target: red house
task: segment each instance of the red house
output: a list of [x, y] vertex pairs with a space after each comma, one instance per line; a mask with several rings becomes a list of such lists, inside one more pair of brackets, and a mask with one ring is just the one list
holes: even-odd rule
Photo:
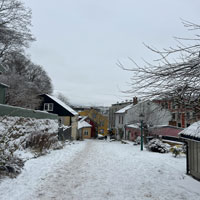
[[96, 138], [97, 136], [97, 129], [98, 131], [96, 123], [88, 117], [84, 120], [92, 126], [91, 129], [91, 138]]
[[[178, 134], [184, 129], [179, 127], [167, 125], [156, 125], [158, 126], [149, 127], [148, 130], [148, 136], [164, 136], [177, 137], [178, 139]], [[136, 124], [131, 124], [126, 126], [126, 130], [125, 139], [127, 139], [131, 141], [134, 141], [137, 137], [141, 135], [141, 133], [140, 124], [138, 123]]]
[[167, 125], [157, 125], [159, 126], [155, 126], [149, 129], [149, 134], [153, 136], [155, 135], [160, 136], [167, 136], [178, 137], [178, 134], [184, 129], [179, 127]]
[[141, 135], [140, 124], [138, 123], [136, 124], [131, 124], [126, 126], [125, 131], [126, 129], [125, 134], [125, 139], [132, 141], [134, 141], [137, 137]]

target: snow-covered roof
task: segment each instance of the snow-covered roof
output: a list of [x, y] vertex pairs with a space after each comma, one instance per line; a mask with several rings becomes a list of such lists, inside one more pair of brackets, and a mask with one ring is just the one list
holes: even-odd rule
[[136, 129], [140, 128], [140, 123], [136, 123], [134, 124], [130, 124], [125, 127], [132, 128], [136, 128]]
[[48, 94], [44, 94], [56, 102], [65, 109], [67, 110], [74, 115], [78, 115], [79, 114], [75, 111], [69, 106], [57, 98]]
[[200, 121], [199, 121], [197, 122], [196, 122], [191, 125], [187, 128], [186, 128], [178, 134], [180, 135], [178, 136], [183, 136], [183, 137], [185, 136], [186, 137], [195, 139], [200, 140]]
[[183, 130], [183, 128], [175, 126], [169, 125], [155, 125], [151, 127], [149, 127], [153, 129], [156, 128], [168, 128], [181, 129]]
[[85, 121], [82, 121], [82, 120], [78, 122], [78, 129], [85, 128], [92, 127], [90, 124]]
[[5, 87], [9, 87], [9, 86], [5, 84], [0, 82], [0, 85]]
[[122, 114], [126, 112], [128, 110], [133, 107], [133, 104], [131, 104], [121, 109], [114, 113], [118, 114]]
[[141, 101], [136, 104], [131, 104], [121, 109], [114, 113], [118, 114], [122, 114], [126, 112], [128, 110], [134, 107], [139, 107], [137, 106], [144, 104], [142, 103], [147, 103], [151, 101], [148, 100], [143, 100], [145, 101]]

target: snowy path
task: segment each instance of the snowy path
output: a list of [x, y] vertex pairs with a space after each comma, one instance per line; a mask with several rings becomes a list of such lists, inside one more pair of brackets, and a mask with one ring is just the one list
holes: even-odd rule
[[[88, 199], [95, 200], [111, 199], [116, 200], [127, 200], [131, 199], [142, 200], [195, 200], [200, 199], [200, 182], [197, 181], [185, 175], [185, 158], [175, 158], [168, 154], [163, 154], [153, 153], [145, 151], [141, 152], [138, 146], [126, 145], [116, 142], [111, 142], [88, 140], [70, 147], [70, 152], [67, 160], [61, 155], [68, 152], [65, 150], [60, 150], [60, 161], [50, 168], [46, 166], [48, 173], [43, 174], [40, 179], [31, 181], [38, 184], [31, 186], [28, 181], [26, 184], [30, 186], [25, 189], [27, 193], [20, 192], [16, 196], [16, 191], [23, 190], [22, 183], [24, 183], [28, 174], [24, 174], [15, 180], [21, 179], [21, 184], [19, 180], [17, 186], [10, 182], [11, 186], [13, 185], [13, 192], [6, 196], [6, 191], [2, 192], [3, 186], [5, 186], [5, 182], [0, 185], [0, 199], [19, 200], [28, 200], [32, 199], [45, 200], [72, 200], [84, 200]], [[45, 160], [48, 161], [48, 157], [52, 156], [48, 155]], [[45, 171], [45, 166], [42, 167]]]

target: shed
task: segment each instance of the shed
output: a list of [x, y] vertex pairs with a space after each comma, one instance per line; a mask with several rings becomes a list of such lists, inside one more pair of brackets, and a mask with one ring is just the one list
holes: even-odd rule
[[187, 174], [188, 174], [199, 180], [200, 180], [200, 121], [194, 123], [193, 124], [179, 133], [179, 135], [182, 139], [183, 138], [187, 145]]
[[5, 104], [6, 88], [10, 87], [9, 86], [0, 82], [0, 104]]

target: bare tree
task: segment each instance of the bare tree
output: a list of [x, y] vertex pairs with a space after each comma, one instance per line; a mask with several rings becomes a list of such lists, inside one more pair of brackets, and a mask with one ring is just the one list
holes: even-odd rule
[[10, 86], [7, 91], [6, 99], [6, 103], [10, 105], [23, 107], [28, 108], [36, 108], [40, 102], [40, 100], [37, 96], [43, 93], [47, 93], [51, 94], [53, 89], [52, 86], [51, 80], [44, 69], [42, 67], [31, 62], [31, 60], [25, 55], [18, 52], [13, 52], [9, 54], [8, 54], [5, 61], [4, 66], [6, 68], [6, 72], [1, 75], [0, 76], [0, 82], [4, 82], [6, 84]]
[[177, 45], [168, 49], [158, 50], [147, 45], [144, 45], [156, 54], [154, 55], [160, 57], [151, 63], [145, 61], [144, 66], [139, 66], [134, 60], [130, 58], [134, 64], [134, 68], [128, 69], [120, 62], [117, 63], [122, 69], [127, 70], [133, 73], [133, 76], [131, 80], [131, 89], [125, 92], [136, 94], [141, 97], [150, 99], [161, 98], [169, 98], [173, 99], [178, 103], [189, 105], [194, 105], [194, 110], [200, 111], [199, 103], [200, 93], [200, 36], [198, 33], [200, 29], [200, 25], [195, 24], [187, 21], [183, 21], [184, 26], [190, 30], [198, 32], [193, 38], [175, 38]]
[[70, 105], [69, 99], [64, 95], [62, 93], [58, 93], [57, 96], [57, 98], [61, 100], [63, 102], [68, 105]]
[[23, 3], [19, 0], [0, 0], [0, 57], [4, 62], [4, 55], [10, 52], [11, 51], [22, 51], [22, 47], [27, 47], [30, 41], [34, 40], [31, 33], [30, 34], [31, 16], [31, 10], [25, 7]]

